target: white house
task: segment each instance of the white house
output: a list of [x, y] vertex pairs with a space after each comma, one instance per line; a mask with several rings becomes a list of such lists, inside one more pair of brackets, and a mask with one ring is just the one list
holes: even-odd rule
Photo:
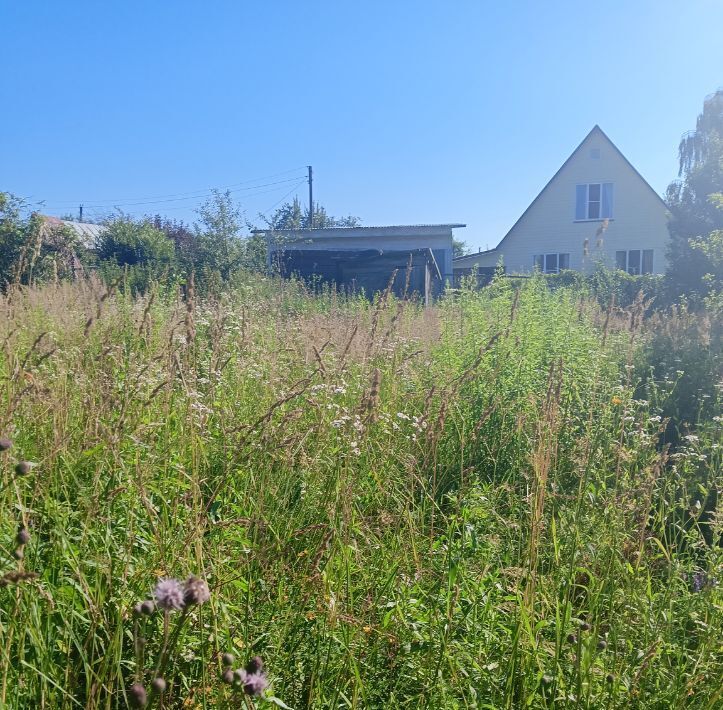
[[666, 204], [600, 128], [596, 125], [542, 190], [504, 237], [495, 249], [454, 259], [454, 272], [456, 277], [466, 274], [476, 265], [482, 272], [502, 263], [507, 273], [528, 273], [537, 268], [546, 273], [554, 273], [566, 269], [590, 271], [600, 264], [625, 270], [632, 274], [663, 273], [666, 268], [666, 250], [668, 237]]

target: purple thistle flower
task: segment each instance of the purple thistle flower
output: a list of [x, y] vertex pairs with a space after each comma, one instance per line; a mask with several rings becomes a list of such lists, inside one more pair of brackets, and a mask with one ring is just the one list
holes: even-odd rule
[[167, 688], [167, 684], [164, 678], [160, 677], [156, 677], [152, 682], [152, 687], [154, 692], [158, 694], [162, 694]]
[[184, 608], [184, 590], [180, 581], [172, 578], [159, 579], [154, 591], [154, 596], [159, 607], [165, 611], [180, 610]]
[[207, 583], [203, 580], [191, 575], [186, 581], [184, 587], [183, 600], [185, 605], [199, 605], [207, 602], [210, 598], [210, 592]]
[[17, 476], [24, 476], [28, 474], [32, 471], [33, 465], [31, 462], [25, 461], [20, 461], [15, 467], [15, 472]]
[[243, 684], [244, 693], [256, 697], [261, 696], [268, 686], [269, 684], [264, 672], [246, 674], [246, 678]]
[[694, 592], [699, 592], [708, 587], [709, 588], [716, 587], [718, 583], [717, 579], [706, 574], [705, 572], [700, 571], [693, 574], [692, 587]]
[[261, 696], [268, 686], [268, 680], [263, 670], [263, 662], [261, 656], [255, 656], [250, 659], [244, 668], [237, 669], [234, 673], [236, 682], [243, 687], [244, 693], [251, 696], [257, 697]]
[[18, 530], [16, 537], [16, 542], [20, 545], [24, 545], [28, 543], [30, 539], [30, 535], [27, 529], [22, 525]]
[[246, 672], [250, 674], [259, 673], [263, 668], [263, 661], [260, 656], [256, 656], [251, 658], [245, 667]]
[[698, 571], [693, 576], [692, 583], [692, 587], [694, 592], [700, 592], [704, 587], [706, 583], [706, 577], [705, 573]]
[[9, 438], [5, 437], [0, 437], [0, 451], [5, 451], [11, 448], [12, 446], [12, 442]]
[[222, 655], [222, 662], [224, 667], [229, 667], [233, 665], [235, 658], [233, 654], [227, 652]]
[[146, 707], [148, 700], [147, 693], [143, 685], [139, 683], [135, 683], [128, 689], [128, 694], [131, 707], [139, 708]]

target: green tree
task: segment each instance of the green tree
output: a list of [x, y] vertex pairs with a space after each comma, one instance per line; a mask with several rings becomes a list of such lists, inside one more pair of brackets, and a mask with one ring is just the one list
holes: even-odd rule
[[149, 218], [136, 219], [126, 215], [121, 215], [106, 222], [106, 229], [99, 238], [97, 251], [101, 272], [106, 278], [113, 278], [118, 275], [120, 266], [127, 274], [127, 285], [133, 291], [145, 291], [151, 282], [174, 276], [176, 269], [175, 251], [173, 242], [160, 230], [155, 227]]
[[102, 233], [99, 239], [97, 254], [99, 259], [114, 262], [120, 266], [152, 265], [159, 270], [167, 270], [174, 262], [174, 245], [162, 231], [158, 229], [147, 219], [138, 220], [126, 215], [122, 215], [108, 222], [106, 230]]
[[[295, 197], [292, 202], [284, 204], [274, 212], [270, 219], [260, 215], [268, 228], [276, 230], [310, 228], [309, 209], [303, 209], [299, 200]], [[359, 218], [350, 215], [338, 218], [328, 215], [324, 207], [315, 202], [313, 214], [313, 228], [350, 227], [359, 226], [360, 222]]]
[[84, 259], [84, 250], [76, 234], [67, 228], [33, 211], [25, 201], [9, 193], [0, 192], [0, 289], [5, 290], [10, 283], [30, 284], [47, 279], [71, 278], [81, 266]]
[[224, 281], [228, 280], [232, 272], [243, 265], [243, 245], [241, 235], [244, 224], [243, 214], [239, 206], [233, 201], [230, 191], [222, 192], [214, 189], [212, 196], [197, 210], [200, 220], [195, 226], [198, 241], [199, 257], [196, 265], [202, 272], [216, 272]]
[[671, 212], [668, 277], [673, 299], [685, 294], [695, 305], [721, 285], [720, 263], [720, 232], [723, 228], [723, 213], [721, 195], [723, 191], [723, 90], [719, 90], [705, 99], [702, 113], [698, 116], [696, 129], [683, 136], [679, 146], [679, 179], [667, 188], [667, 201]]
[[26, 220], [22, 220], [21, 213], [24, 203], [18, 198], [8, 193], [0, 192], [0, 287], [4, 289], [18, 277], [18, 268], [20, 263], [23, 246], [29, 244], [37, 234], [36, 229], [30, 227]]
[[453, 258], [464, 256], [468, 253], [468, 246], [466, 242], [462, 240], [459, 240], [453, 237], [452, 242]]

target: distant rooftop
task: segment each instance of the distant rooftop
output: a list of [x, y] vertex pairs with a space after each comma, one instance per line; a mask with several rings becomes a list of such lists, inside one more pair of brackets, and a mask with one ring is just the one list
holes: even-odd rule
[[107, 227], [97, 224], [64, 220], [51, 216], [42, 215], [46, 224], [51, 227], [63, 227], [71, 229], [77, 235], [84, 246], [91, 249], [95, 247], [98, 239], [102, 233], [106, 231]]
[[497, 248], [493, 248], [491, 249], [486, 249], [484, 250], [480, 249], [476, 252], [471, 252], [460, 256], [454, 257], [453, 261], [457, 262], [461, 260], [470, 259], [491, 253], [497, 251]]

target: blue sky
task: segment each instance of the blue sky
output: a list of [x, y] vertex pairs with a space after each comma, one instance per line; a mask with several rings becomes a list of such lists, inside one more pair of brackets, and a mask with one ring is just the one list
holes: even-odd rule
[[704, 96], [723, 85], [723, 4], [720, 0], [568, 2], [364, 1], [267, 0], [187, 2], [0, 1], [0, 65], [4, 68], [0, 117], [0, 188], [36, 201], [44, 200], [46, 214], [74, 213], [81, 201], [91, 217], [120, 205], [130, 213], [158, 212], [191, 221], [204, 190], [231, 185], [250, 219], [296, 193], [306, 201], [305, 165], [313, 164], [315, 196], [333, 214], [355, 214], [367, 225], [461, 221], [469, 226], [457, 234], [472, 247], [494, 246], [593, 125], [597, 122], [659, 193], [677, 173], [676, 150], [681, 133], [694, 127]]

